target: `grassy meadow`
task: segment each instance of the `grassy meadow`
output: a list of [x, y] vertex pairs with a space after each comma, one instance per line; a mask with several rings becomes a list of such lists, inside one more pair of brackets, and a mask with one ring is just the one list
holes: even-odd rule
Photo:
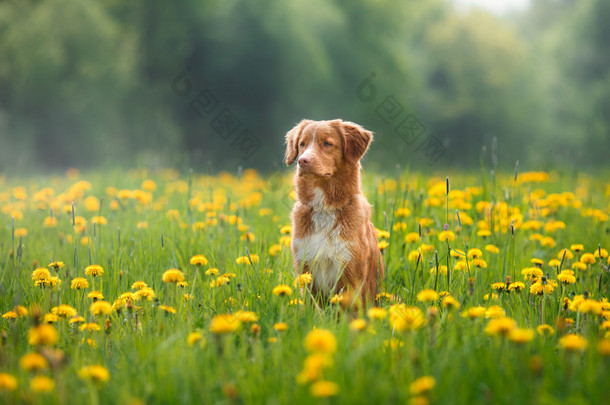
[[264, 177], [251, 170], [231, 174], [205, 175], [171, 170], [81, 174], [72, 169], [63, 176], [34, 177], [25, 179], [0, 178], [0, 403], [146, 404], [163, 403], [400, 403], [423, 404], [603, 403], [610, 395], [608, 373], [610, 364], [609, 241], [610, 182], [597, 177], [543, 172], [488, 174], [451, 173], [449, 178], [410, 173], [387, 177], [366, 172], [362, 178], [371, 204], [387, 271], [376, 305], [351, 315], [340, 309], [341, 294], [334, 297], [332, 305], [320, 309], [308, 291], [310, 276], [295, 277], [291, 263], [289, 211], [294, 200], [289, 171]]

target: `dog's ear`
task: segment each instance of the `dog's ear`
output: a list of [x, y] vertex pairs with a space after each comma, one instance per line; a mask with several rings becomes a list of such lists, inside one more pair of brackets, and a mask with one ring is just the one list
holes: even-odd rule
[[356, 165], [365, 153], [369, 145], [373, 139], [373, 133], [365, 129], [361, 126], [352, 122], [346, 121], [340, 121], [339, 124], [340, 129], [344, 143], [344, 155], [347, 161], [352, 165]]
[[304, 128], [309, 124], [313, 122], [312, 120], [304, 119], [287, 133], [285, 139], [286, 146], [285, 157], [286, 165], [289, 166], [295, 161], [298, 155], [298, 145], [300, 136]]

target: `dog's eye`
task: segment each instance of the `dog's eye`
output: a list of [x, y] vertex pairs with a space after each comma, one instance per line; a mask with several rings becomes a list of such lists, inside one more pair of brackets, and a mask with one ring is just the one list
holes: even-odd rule
[[301, 142], [300, 145], [302, 147], [306, 146], [305, 145], [305, 142]]
[[323, 143], [323, 146], [328, 147], [332, 146], [332, 144], [326, 141]]

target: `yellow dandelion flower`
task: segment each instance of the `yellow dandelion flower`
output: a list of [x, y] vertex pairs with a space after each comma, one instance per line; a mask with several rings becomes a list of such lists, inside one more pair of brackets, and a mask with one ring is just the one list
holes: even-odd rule
[[[254, 254], [250, 254], [250, 257], [250, 258], [248, 256], [241, 256], [236, 259], [236, 263], [239, 264], [250, 264], [254, 263], [255, 264], [259, 262], [259, 256]], [[252, 261], [250, 261], [250, 259], [251, 258]]]
[[69, 324], [73, 324], [80, 323], [86, 322], [85, 321], [84, 317], [80, 316], [77, 315], [77, 316], [72, 317], [69, 322]]
[[97, 291], [92, 291], [87, 294], [87, 296], [88, 298], [96, 300], [103, 300], [104, 298], [103, 294], [101, 292]]
[[508, 337], [510, 341], [516, 344], [524, 344], [533, 340], [534, 336], [534, 331], [531, 329], [527, 329], [515, 328], [510, 331]]
[[590, 253], [584, 253], [580, 258], [580, 262], [587, 264], [594, 264], [596, 263], [596, 259], [594, 255]]
[[493, 254], [497, 254], [499, 253], [499, 249], [497, 246], [490, 244], [489, 244], [485, 246], [485, 250]]
[[610, 355], [610, 339], [605, 338], [607, 339], [600, 339], [598, 343], [597, 349], [600, 354], [605, 357], [609, 357]]
[[77, 315], [77, 310], [74, 308], [68, 305], [63, 304], [56, 307], [52, 308], [52, 313], [57, 315], [65, 319], [70, 318]]
[[338, 304], [342, 302], [344, 298], [342, 294], [340, 294], [342, 295], [336, 294], [330, 299], [331, 304]]
[[427, 393], [433, 389], [436, 385], [436, 381], [434, 377], [430, 376], [425, 376], [419, 378], [410, 384], [409, 391], [411, 395], [419, 395]]
[[72, 279], [70, 288], [73, 289], [77, 289], [77, 290], [89, 288], [89, 284], [87, 280], [85, 278], [79, 277], [75, 277], [77, 278]]
[[551, 237], [547, 236], [540, 239], [541, 246], [548, 248], [551, 248], [556, 246], [556, 244], [555, 240]]
[[96, 323], [83, 323], [79, 328], [80, 331], [97, 332], [101, 330], [101, 326]]
[[209, 268], [209, 269], [205, 271], [205, 275], [212, 276], [218, 275], [219, 274], [219, 270], [216, 268]]
[[484, 260], [480, 258], [476, 258], [471, 261], [472, 265], [476, 266], [476, 267], [484, 269], [487, 268], [487, 262]]
[[30, 345], [37, 346], [44, 345], [48, 346], [52, 346], [56, 344], [58, 340], [58, 333], [54, 326], [44, 323], [37, 326], [30, 328], [28, 332], [28, 342]]
[[198, 266], [207, 265], [208, 263], [208, 261], [206, 257], [202, 255], [199, 255], [201, 254], [193, 256], [190, 260], [190, 264], [193, 265]]
[[451, 242], [455, 240], [455, 233], [451, 231], [447, 230], [448, 231], [443, 231], [439, 233], [438, 237], [439, 241], [443, 242], [447, 241]]
[[497, 305], [491, 305], [485, 312], [485, 317], [489, 319], [490, 318], [498, 318], [503, 317], [505, 316], [505, 312], [503, 308]]
[[51, 274], [47, 268], [36, 268], [32, 273], [31, 277], [32, 281], [47, 280], [51, 278]]
[[287, 324], [283, 322], [279, 322], [274, 324], [273, 329], [279, 332], [282, 332], [288, 330], [289, 328], [288, 324]]
[[461, 317], [466, 317], [471, 319], [480, 318], [484, 316], [486, 312], [486, 308], [485, 308], [481, 306], [475, 306], [477, 307], [472, 307], [461, 313]]
[[473, 248], [468, 250], [468, 258], [473, 259], [478, 259], [482, 257], [482, 252], [480, 249], [476, 248]]
[[501, 317], [490, 320], [485, 329], [485, 333], [492, 336], [499, 335], [503, 336], [507, 336], [516, 326], [516, 322], [514, 319], [507, 317]]
[[65, 267], [65, 263], [62, 261], [54, 261], [49, 264], [49, 267], [55, 270], [55, 271], [59, 271], [61, 269]]
[[20, 360], [20, 364], [21, 368], [27, 371], [38, 371], [46, 369], [49, 365], [47, 359], [39, 353], [28, 353], [22, 356]]
[[418, 233], [414, 232], [410, 232], [412, 233], [409, 233], [405, 236], [404, 241], [408, 243], [416, 243], [420, 241], [420, 237]]
[[408, 307], [403, 304], [394, 304], [389, 308], [390, 318], [390, 324], [392, 328], [397, 331], [414, 331], [419, 329], [426, 324], [426, 320], [421, 310], [416, 307]]
[[491, 236], [491, 231], [487, 229], [482, 229], [477, 231], [477, 236], [479, 236], [485, 238]]
[[555, 333], [554, 328], [551, 326], [547, 324], [542, 324], [538, 326], [537, 326], [536, 330], [538, 334], [542, 336], [551, 335]]
[[337, 347], [337, 343], [336, 339], [333, 334], [329, 331], [324, 329], [314, 329], [308, 333], [306, 337], [304, 342], [304, 346], [307, 351], [311, 353], [322, 353], [331, 354], [335, 352]]
[[88, 276], [96, 277], [104, 274], [104, 270], [101, 266], [97, 265], [90, 265], [85, 268], [85, 274]]
[[562, 284], [566, 285], [573, 284], [576, 282], [576, 278], [573, 271], [569, 270], [562, 270], [560, 274], [556, 277]]
[[561, 260], [565, 251], [565, 258], [569, 260], [570, 260], [574, 257], [573, 252], [569, 249], [563, 249], [557, 253], [557, 258]]
[[310, 393], [312, 397], [319, 398], [324, 398], [334, 396], [338, 394], [340, 390], [339, 386], [335, 382], [321, 380], [313, 383], [310, 387]]
[[18, 382], [17, 384], [17, 379], [13, 376], [9, 374], [5, 373], [0, 373], [0, 391], [13, 391], [17, 388]]
[[417, 295], [417, 300], [421, 302], [433, 302], [438, 300], [439, 296], [437, 292], [433, 290], [425, 289], [420, 291]]
[[44, 376], [34, 376], [30, 381], [30, 389], [34, 392], [49, 392], [55, 389], [55, 384], [54, 380], [48, 377]]
[[134, 282], [131, 288], [135, 290], [142, 290], [142, 289], [147, 287], [147, 285], [145, 282], [141, 281], [138, 281]]
[[278, 255], [282, 251], [283, 247], [283, 245], [281, 244], [273, 244], [269, 249], [269, 254], [274, 257]]
[[147, 300], [147, 301], [151, 301], [155, 296], [155, 293], [153, 289], [148, 287], [145, 287], [141, 289], [136, 291], [134, 295], [135, 295], [136, 300], [143, 298]]
[[181, 270], [177, 269], [170, 269], [166, 271], [165, 271], [162, 276], [162, 281], [166, 283], [177, 283], [181, 282], [185, 280], [184, 274]]
[[503, 291], [507, 289], [507, 287], [506, 283], [502, 282], [495, 282], [497, 283], [492, 283], [491, 286], [493, 290]]
[[349, 330], [358, 332], [363, 330], [365, 329], [367, 324], [365, 320], [360, 318], [359, 319], [355, 319], [350, 322], [349, 326]]
[[93, 381], [97, 383], [102, 383], [107, 382], [110, 378], [110, 374], [108, 370], [104, 366], [98, 365], [89, 365], [91, 366], [86, 366], [80, 369], [78, 373], [79, 377], [84, 380], [89, 380]]
[[387, 316], [387, 312], [385, 309], [377, 307], [371, 307], [367, 312], [368, 318], [374, 320], [382, 320], [386, 318]]
[[441, 303], [442, 307], [451, 310], [456, 310], [460, 308], [460, 303], [453, 297], [449, 295], [446, 295], [441, 301]]
[[221, 335], [237, 331], [241, 326], [241, 322], [238, 317], [232, 314], [225, 314], [221, 315], [218, 315], [213, 318], [211, 322], [209, 330], [214, 334]]
[[572, 352], [579, 351], [583, 351], [587, 348], [588, 343], [587, 339], [579, 335], [573, 334], [568, 334], [559, 339], [559, 346], [565, 350]]
[[530, 286], [530, 293], [535, 295], [550, 294], [554, 291], [554, 286], [550, 283], [542, 284], [544, 283], [540, 280]]
[[513, 291], [517, 292], [521, 292], [524, 288], [525, 290], [525, 285], [524, 283], [519, 281], [520, 282], [516, 282], [512, 283], [508, 286], [508, 289], [511, 293]]
[[113, 312], [112, 311], [112, 305], [105, 301], [99, 300], [91, 304], [90, 309], [91, 314], [95, 316], [104, 315], [108, 315]]
[[159, 308], [167, 314], [175, 314], [176, 312], [176, 311], [173, 307], [164, 305], [160, 305]]
[[312, 275], [309, 273], [305, 273], [298, 275], [295, 279], [292, 285], [296, 287], [298, 286], [302, 288], [308, 285], [312, 282]]
[[48, 313], [50, 314], [45, 314], [43, 318], [43, 322], [49, 324], [56, 323], [58, 320], [59, 319], [57, 315], [56, 314]]
[[242, 322], [247, 323], [257, 322], [259, 318], [257, 314], [255, 312], [249, 311], [239, 311], [235, 313], [236, 317]]
[[289, 286], [285, 285], [279, 285], [275, 287], [274, 286], [272, 293], [277, 296], [287, 296], [292, 294], [292, 290]]
[[585, 271], [588, 269], [587, 264], [586, 264], [582, 262], [575, 262], [573, 263], [572, 264], [572, 269], [574, 270]]

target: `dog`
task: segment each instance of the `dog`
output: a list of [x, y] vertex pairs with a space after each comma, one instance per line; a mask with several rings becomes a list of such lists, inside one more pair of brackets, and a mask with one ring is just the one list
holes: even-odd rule
[[294, 183], [297, 199], [291, 213], [293, 231], [291, 245], [294, 267], [297, 274], [310, 273], [312, 277], [311, 289], [314, 296], [325, 304], [336, 294], [343, 298], [341, 302], [342, 307], [361, 306], [366, 307], [367, 303], [374, 303], [378, 285], [384, 276], [384, 269], [375, 229], [370, 221], [371, 207], [361, 190], [360, 161], [373, 139], [373, 133], [354, 123], [339, 119], [324, 121], [304, 119], [285, 135], [286, 146], [285, 159], [288, 167], [297, 160], [297, 168], [294, 175]]

